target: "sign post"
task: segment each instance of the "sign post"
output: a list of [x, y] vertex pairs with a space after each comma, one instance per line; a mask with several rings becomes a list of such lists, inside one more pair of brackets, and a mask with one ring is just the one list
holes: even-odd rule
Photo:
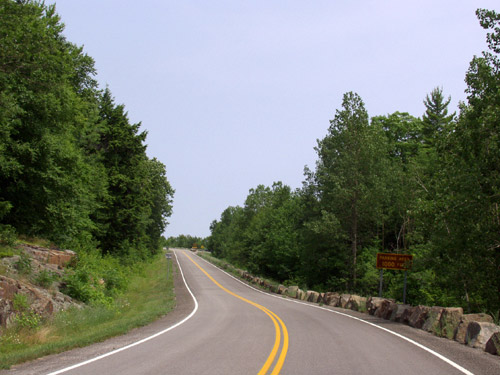
[[383, 269], [380, 269], [380, 273], [379, 286], [379, 295], [380, 299], [382, 297], [383, 281]]
[[413, 260], [413, 255], [409, 254], [383, 253], [377, 253], [376, 264], [376, 268], [380, 269], [379, 297], [382, 297], [383, 275], [383, 269], [401, 270], [405, 270], [404, 279], [403, 303], [406, 303], [406, 297], [407, 275], [407, 270], [411, 269]]
[[406, 297], [407, 281], [407, 272], [405, 269], [404, 276], [404, 282], [403, 299], [403, 304], [406, 304]]
[[169, 264], [171, 264], [171, 262], [169, 260], [172, 258], [172, 254], [171, 253], [167, 253], [165, 254], [167, 261], [167, 279], [168, 281], [169, 271]]

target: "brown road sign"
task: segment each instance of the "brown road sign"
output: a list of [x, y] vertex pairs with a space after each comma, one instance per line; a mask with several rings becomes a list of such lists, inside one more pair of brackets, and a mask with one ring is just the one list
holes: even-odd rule
[[377, 253], [376, 268], [381, 269], [406, 270], [408, 270], [412, 268], [413, 255], [407, 254], [383, 253]]

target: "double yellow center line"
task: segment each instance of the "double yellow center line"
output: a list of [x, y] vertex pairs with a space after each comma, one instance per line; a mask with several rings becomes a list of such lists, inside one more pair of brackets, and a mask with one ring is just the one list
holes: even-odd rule
[[281, 343], [281, 330], [283, 333], [283, 343], [279, 357], [270, 375], [275, 375], [279, 374], [286, 358], [289, 342], [288, 332], [286, 327], [282, 320], [273, 312], [265, 307], [243, 297], [227, 289], [218, 282], [209, 274], [196, 262], [191, 258], [188, 254], [184, 253], [188, 258], [192, 262], [215, 284], [220, 288], [229, 294], [241, 300], [254, 306], [262, 311], [269, 316], [273, 323], [275, 328], [275, 342], [270, 354], [257, 375], [264, 375], [268, 373], [268, 371], [275, 360]]

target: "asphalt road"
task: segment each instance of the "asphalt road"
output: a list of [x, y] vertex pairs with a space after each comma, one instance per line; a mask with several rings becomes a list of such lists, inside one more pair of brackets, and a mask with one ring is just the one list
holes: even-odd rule
[[336, 308], [322, 307], [260, 292], [231, 277], [188, 251], [175, 250], [176, 256], [184, 275], [187, 288], [178, 272], [176, 291], [178, 308], [173, 313], [149, 326], [135, 331], [128, 335], [88, 347], [52, 356], [15, 367], [0, 374], [135, 374], [204, 374], [208, 375], [239, 374], [285, 374], [289, 375], [322, 374], [385, 374], [477, 374], [500, 374], [500, 358], [404, 325], [378, 319], [368, 315]]

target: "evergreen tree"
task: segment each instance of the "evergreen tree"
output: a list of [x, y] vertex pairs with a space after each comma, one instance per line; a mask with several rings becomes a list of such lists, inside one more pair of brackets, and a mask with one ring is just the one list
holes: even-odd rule
[[[348, 257], [351, 265], [350, 281], [349, 285], [350, 289], [356, 289], [357, 271], [357, 258], [359, 250], [370, 241], [376, 228], [380, 225], [382, 220], [381, 209], [384, 196], [381, 183], [384, 173], [384, 162], [387, 148], [385, 138], [378, 128], [370, 126], [369, 119], [362, 100], [356, 93], [346, 93], [343, 99], [342, 110], [338, 110], [334, 119], [330, 121], [330, 125], [327, 136], [322, 140], [318, 142], [317, 150], [319, 158], [316, 168], [315, 181], [319, 194], [324, 217], [328, 218], [332, 222], [338, 222], [344, 234], [349, 240], [350, 253]], [[330, 256], [342, 256], [337, 253]]]
[[435, 203], [436, 220], [433, 239], [434, 247], [433, 259], [435, 268], [440, 271], [440, 286], [454, 303], [460, 303], [471, 309], [476, 310], [482, 307], [494, 312], [500, 308], [500, 239], [498, 235], [500, 228], [499, 212], [500, 196], [499, 192], [500, 180], [500, 89], [500, 46], [500, 15], [495, 12], [479, 9], [477, 13], [481, 26], [488, 30], [487, 39], [489, 50], [480, 57], [473, 58], [466, 76], [468, 103], [461, 107], [458, 122], [448, 134], [442, 148], [443, 168], [435, 180], [439, 182]]
[[451, 96], [445, 101], [441, 88], [436, 88], [430, 93], [432, 94], [426, 96], [424, 103], [426, 110], [423, 116], [422, 126], [423, 137], [425, 144], [434, 145], [436, 140], [451, 123], [455, 117], [455, 113], [448, 115], [448, 106], [451, 100]]

